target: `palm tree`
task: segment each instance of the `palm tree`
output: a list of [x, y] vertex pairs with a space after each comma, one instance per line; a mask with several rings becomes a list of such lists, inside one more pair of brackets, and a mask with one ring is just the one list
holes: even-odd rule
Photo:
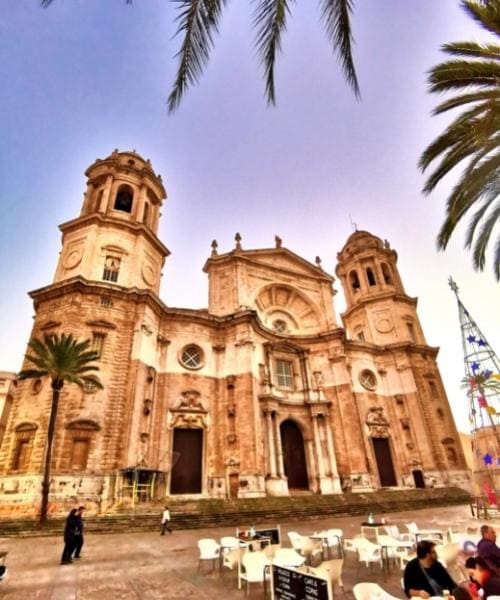
[[[455, 42], [445, 44], [442, 48], [444, 52], [456, 58], [439, 64], [430, 71], [429, 79], [431, 92], [459, 91], [463, 92], [438, 105], [433, 114], [441, 114], [451, 110], [462, 109], [456, 118], [438, 138], [430, 144], [420, 158], [419, 166], [424, 170], [436, 159], [441, 160], [425, 183], [424, 192], [428, 195], [451, 169], [467, 160], [461, 177], [452, 190], [447, 202], [446, 217], [438, 235], [437, 244], [440, 249], [445, 249], [457, 225], [470, 209], [474, 207], [475, 211], [470, 220], [466, 235], [465, 247], [471, 249], [474, 269], [484, 270], [487, 245], [500, 216], [500, 47], [497, 43]], [[461, 4], [466, 13], [487, 31], [498, 37], [500, 33], [500, 0], [461, 0]], [[500, 235], [496, 241], [494, 253], [494, 271], [496, 279], [500, 281]]]
[[[218, 33], [219, 23], [227, 0], [170, 0], [177, 5], [178, 14], [176, 19], [178, 26], [176, 35], [183, 35], [181, 47], [177, 55], [179, 63], [175, 80], [167, 102], [170, 113], [176, 110], [188, 86], [197, 83], [201, 74], [209, 59], [211, 50], [214, 44], [214, 34]], [[275, 104], [274, 68], [277, 54], [281, 51], [281, 38], [286, 29], [287, 18], [290, 14], [290, 6], [295, 0], [258, 0], [254, 14], [253, 27], [256, 32], [255, 46], [264, 70], [266, 98], [269, 104]], [[338, 58], [347, 81], [358, 99], [360, 92], [352, 55], [352, 37], [350, 19], [354, 2], [350, 0], [318, 0], [321, 18], [324, 24], [327, 35]], [[49, 6], [55, 0], [39, 0], [43, 7]], [[131, 4], [133, 0], [126, 0], [127, 4]]]
[[49, 496], [52, 447], [59, 402], [60, 394], [65, 382], [73, 383], [82, 388], [86, 385], [91, 385], [98, 389], [104, 389], [98, 378], [90, 372], [99, 370], [98, 366], [89, 364], [99, 358], [98, 353], [89, 350], [91, 342], [87, 340], [79, 342], [71, 335], [64, 334], [58, 335], [44, 335], [43, 341], [35, 338], [27, 344], [34, 354], [26, 354], [26, 360], [32, 363], [36, 368], [22, 370], [17, 377], [21, 380], [34, 378], [51, 377], [52, 398], [46, 445], [42, 487], [42, 498], [40, 514], [40, 523], [44, 523], [47, 519], [48, 500]]

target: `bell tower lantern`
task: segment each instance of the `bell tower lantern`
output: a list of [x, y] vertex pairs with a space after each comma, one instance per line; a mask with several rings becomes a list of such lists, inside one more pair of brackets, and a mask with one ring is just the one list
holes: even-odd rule
[[379, 238], [366, 231], [356, 231], [350, 236], [342, 249], [337, 255], [338, 261], [336, 272], [342, 283], [348, 307], [342, 317], [349, 336], [360, 341], [383, 345], [405, 340], [411, 343], [426, 344], [416, 311], [417, 299], [406, 295], [397, 267], [397, 254], [386, 239], [384, 242]]
[[98, 159], [86, 170], [87, 188], [79, 217], [60, 226], [62, 233], [62, 248], [54, 282], [80, 277], [90, 281], [99, 281], [118, 286], [144, 288], [159, 292], [161, 272], [168, 250], [157, 237], [161, 206], [166, 194], [160, 175], [155, 174], [150, 163], [135, 152], [120, 152], [116, 150], [105, 159]]

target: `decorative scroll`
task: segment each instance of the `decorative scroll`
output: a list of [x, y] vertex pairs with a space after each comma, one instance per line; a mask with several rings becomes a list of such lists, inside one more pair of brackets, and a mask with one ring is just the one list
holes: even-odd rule
[[369, 408], [366, 419], [366, 423], [368, 430], [369, 437], [382, 438], [386, 438], [390, 437], [389, 427], [389, 423], [384, 414], [383, 408], [379, 406]]

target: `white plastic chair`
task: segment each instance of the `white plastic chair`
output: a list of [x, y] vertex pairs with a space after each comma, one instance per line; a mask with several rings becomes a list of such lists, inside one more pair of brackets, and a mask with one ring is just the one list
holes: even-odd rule
[[371, 564], [378, 563], [382, 569], [382, 562], [381, 547], [371, 542], [365, 538], [359, 538], [355, 538], [351, 540], [352, 545], [356, 548], [359, 562], [364, 562], [367, 567]]
[[265, 583], [266, 577], [265, 567], [270, 564], [269, 559], [261, 552], [247, 552], [242, 555], [241, 563], [243, 568], [240, 574], [240, 578], [246, 582], [246, 593], [249, 594], [249, 588], [251, 583]]
[[343, 529], [334, 528], [327, 530], [327, 537], [326, 541], [328, 550], [328, 553], [332, 547], [337, 549], [339, 557], [342, 557], [343, 553]]
[[407, 523], [406, 525], [408, 532], [414, 536], [417, 543], [422, 539], [426, 539], [436, 541], [442, 543], [444, 538], [443, 531], [436, 529], [420, 529], [416, 523], [412, 522], [413, 523]]
[[283, 567], [297, 567], [302, 566], [305, 562], [305, 557], [300, 554], [292, 548], [280, 548], [275, 551], [275, 554], [272, 563], [275, 565]]
[[314, 558], [321, 558], [323, 550], [321, 540], [315, 540], [306, 537], [302, 537], [301, 542], [299, 553], [305, 557], [307, 563], [312, 564]]
[[212, 561], [212, 569], [215, 569], [216, 563], [220, 558], [220, 547], [218, 543], [213, 539], [200, 539], [198, 542], [198, 546], [200, 553], [198, 569], [200, 570], [201, 565], [203, 561]]
[[388, 593], [381, 587], [375, 583], [362, 582], [355, 585], [352, 590], [356, 600], [399, 600], [398, 598], [393, 596]]
[[311, 573], [316, 574], [325, 578], [330, 582], [331, 590], [333, 595], [335, 586], [337, 585], [341, 587], [343, 593], [344, 589], [342, 578], [342, 570], [344, 559], [332, 559], [327, 561], [323, 561], [318, 567], [310, 567], [309, 569]]
[[237, 572], [238, 568], [239, 554], [243, 551], [239, 548], [235, 548], [223, 554], [222, 558], [221, 571], [221, 577], [223, 578], [226, 570]]
[[389, 536], [398, 540], [408, 542], [414, 542], [414, 536], [409, 533], [401, 533], [397, 525], [386, 525], [384, 528]]
[[293, 549], [299, 552], [302, 546], [302, 540], [303, 536], [298, 533], [294, 531], [290, 531], [289, 533], [288, 531], [288, 536]]

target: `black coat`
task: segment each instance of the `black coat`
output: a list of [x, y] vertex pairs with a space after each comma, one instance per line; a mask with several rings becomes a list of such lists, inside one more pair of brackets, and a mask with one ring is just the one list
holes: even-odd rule
[[[406, 595], [410, 598], [409, 589], [424, 590], [432, 596], [436, 595], [436, 591], [434, 591], [421, 566], [417, 557], [407, 564], [404, 574], [404, 587]], [[437, 561], [432, 564], [432, 566], [424, 571], [441, 586], [441, 588], [451, 591], [456, 587], [456, 583], [452, 579], [442, 564]]]
[[78, 519], [76, 514], [71, 514], [67, 516], [64, 532], [64, 539], [66, 543], [67, 543], [73, 540], [75, 536], [79, 534], [79, 526]]

